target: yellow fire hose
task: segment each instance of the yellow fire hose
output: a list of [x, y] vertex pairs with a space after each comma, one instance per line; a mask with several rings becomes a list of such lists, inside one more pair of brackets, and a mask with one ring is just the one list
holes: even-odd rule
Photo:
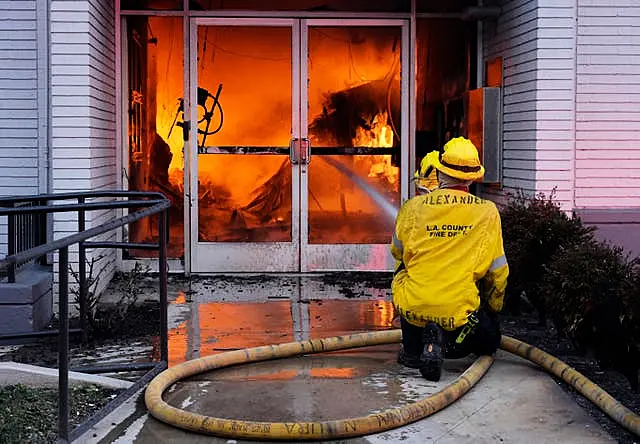
[[[362, 417], [328, 421], [274, 423], [217, 418], [184, 411], [168, 404], [161, 398], [164, 391], [178, 381], [202, 373], [234, 365], [311, 354], [401, 342], [401, 329], [365, 333], [258, 347], [222, 353], [185, 362], [164, 371], [151, 382], [145, 393], [145, 403], [152, 416], [159, 420], [179, 428], [220, 437], [262, 440], [284, 440], [291, 441], [333, 439], [367, 435], [393, 429], [422, 419], [450, 405], [471, 389], [488, 370], [493, 362], [493, 357], [485, 356], [479, 358], [459, 377], [440, 391], [421, 400], [401, 407]], [[640, 436], [640, 418], [587, 378], [558, 359], [530, 345], [503, 335], [500, 348], [537, 364], [566, 382], [593, 402], [618, 423], [633, 433]]]

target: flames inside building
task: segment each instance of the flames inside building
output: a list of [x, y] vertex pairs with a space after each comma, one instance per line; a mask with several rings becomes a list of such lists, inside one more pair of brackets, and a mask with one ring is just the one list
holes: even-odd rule
[[[197, 148], [197, 180], [192, 181], [192, 192], [197, 184], [197, 242], [291, 242], [300, 192], [309, 212], [298, 217], [308, 220], [308, 242], [327, 244], [377, 244], [389, 242], [393, 227], [373, 200], [334, 163], [338, 162], [384, 195], [394, 206], [400, 206], [401, 96], [401, 66], [402, 43], [400, 27], [309, 27], [306, 60], [296, 61], [293, 48], [298, 48], [290, 27], [224, 26], [199, 26], [197, 37]], [[184, 97], [184, 73], [188, 60], [183, 51], [183, 19], [176, 17], [127, 17], [127, 46], [129, 189], [163, 191], [171, 200], [169, 256], [181, 257], [184, 250]], [[417, 31], [417, 96], [409, 98], [409, 105], [417, 108], [417, 163], [425, 152], [442, 146], [445, 139], [457, 135], [463, 125], [459, 96], [470, 87], [471, 33], [462, 23], [422, 20]], [[309, 151], [308, 186], [301, 190], [297, 169], [292, 168], [291, 146]], [[158, 237], [155, 223], [140, 222], [129, 227], [130, 240], [141, 243]], [[303, 63], [307, 76], [300, 86], [294, 77]], [[308, 133], [308, 141], [292, 141], [294, 134]], [[295, 127], [305, 123], [305, 131]]]

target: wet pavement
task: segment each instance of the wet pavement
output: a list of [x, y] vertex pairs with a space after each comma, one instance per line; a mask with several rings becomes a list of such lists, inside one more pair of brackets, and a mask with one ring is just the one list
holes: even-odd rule
[[[390, 300], [388, 275], [342, 275], [324, 276], [247, 276], [198, 278], [188, 282], [175, 279], [170, 286], [170, 365], [203, 356], [248, 347], [392, 328], [393, 310]], [[394, 361], [400, 345], [394, 344], [333, 353], [249, 364], [202, 374], [176, 384], [165, 393], [166, 402], [185, 410], [225, 418], [268, 421], [314, 421], [367, 415], [416, 401], [436, 392], [463, 372], [473, 359], [447, 361], [442, 380], [435, 384], [422, 379], [417, 371], [403, 368]], [[527, 362], [501, 352], [493, 367], [474, 389], [453, 405], [429, 418], [389, 432], [339, 442], [367, 443], [392, 442], [420, 443], [427, 442], [614, 442], [551, 378]], [[77, 442], [114, 443], [165, 443], [245, 442], [195, 435], [160, 423], [146, 414], [142, 392], [101, 422]]]
[[184, 292], [178, 290], [170, 308], [170, 365], [219, 352], [270, 344], [288, 342], [374, 330], [392, 328], [393, 308], [390, 301], [389, 280], [386, 276], [374, 278], [352, 285], [347, 280], [327, 279], [321, 276], [313, 277], [290, 277], [255, 276], [200, 279], [192, 281], [189, 289]]

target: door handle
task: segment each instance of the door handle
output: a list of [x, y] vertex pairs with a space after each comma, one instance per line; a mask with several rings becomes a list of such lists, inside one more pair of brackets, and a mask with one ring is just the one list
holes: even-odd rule
[[301, 162], [302, 164], [306, 165], [310, 164], [311, 158], [311, 143], [309, 138], [302, 138], [301, 141], [301, 151], [300, 149], [301, 157]]
[[292, 165], [296, 165], [299, 164], [299, 143], [300, 139], [296, 138], [292, 138], [290, 141], [289, 148], [289, 153], [290, 161]]

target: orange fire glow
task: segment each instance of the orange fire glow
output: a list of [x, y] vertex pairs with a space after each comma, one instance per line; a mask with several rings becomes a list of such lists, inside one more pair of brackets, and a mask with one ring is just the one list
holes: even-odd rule
[[[238, 349], [293, 341], [296, 331], [308, 329], [309, 338], [320, 338], [345, 334], [352, 332], [391, 328], [395, 309], [392, 302], [384, 299], [388, 290], [382, 288], [379, 300], [332, 300], [312, 301], [308, 304], [299, 304], [302, 310], [308, 310], [308, 325], [296, 324], [293, 317], [292, 302], [284, 301], [228, 303], [222, 302], [207, 302], [196, 305], [197, 314], [169, 331], [169, 350], [170, 366], [201, 356], [208, 356]], [[224, 375], [219, 379], [247, 378], [274, 379], [288, 380], [299, 374], [300, 362], [292, 362], [272, 368], [268, 365], [248, 366]], [[336, 362], [315, 362], [310, 376], [324, 378], [350, 378], [359, 370], [346, 363]], [[155, 341], [153, 353], [155, 358], [159, 359], [159, 343]]]
[[[210, 130], [203, 145], [213, 147], [262, 147], [288, 149], [294, 126], [292, 28], [284, 27], [207, 26], [198, 28], [197, 85], [209, 93], [208, 109], [198, 106], [199, 130]], [[310, 137], [314, 148], [351, 146], [389, 149], [398, 143], [392, 107], [398, 110], [400, 74], [397, 35], [385, 28], [318, 28], [309, 31], [308, 89]], [[197, 158], [200, 240], [233, 242], [292, 241], [292, 174], [288, 155], [199, 154]], [[155, 127], [147, 130], [149, 134], [156, 133], [170, 152], [166, 183], [155, 185], [181, 205], [181, 198], [184, 194], [184, 145], [182, 128], [175, 125], [184, 118], [177, 107], [186, 93], [183, 89], [183, 65], [188, 62], [182, 51], [182, 20], [166, 17], [149, 17], [149, 33], [157, 42], [149, 46], [146, 62], [149, 72], [154, 72], [154, 84], [147, 84], [147, 103], [155, 104]], [[379, 226], [379, 208], [360, 188], [320, 158], [309, 164], [309, 237], [311, 243], [387, 243], [390, 227]], [[391, 155], [368, 155], [339, 156], [352, 170], [395, 201], [399, 201], [399, 168], [392, 164]], [[335, 110], [336, 119], [326, 121], [327, 130], [322, 134], [312, 132], [311, 126], [325, 115], [331, 96], [340, 93], [346, 94], [346, 108]], [[342, 138], [340, 125], [351, 124], [351, 139]], [[172, 239], [181, 237], [183, 227], [172, 223]], [[214, 96], [220, 87], [219, 107], [212, 108]], [[349, 119], [340, 118], [340, 113], [349, 113]]]
[[[383, 112], [376, 115], [373, 120], [370, 130], [366, 130], [361, 127], [357, 128], [353, 144], [358, 147], [380, 147], [389, 148], [393, 147], [393, 137], [394, 135], [392, 127], [388, 124], [388, 112]], [[399, 179], [399, 168], [391, 164], [391, 155], [374, 155], [373, 159], [375, 163], [371, 165], [368, 176], [374, 178], [383, 177], [392, 185], [397, 183]]]

